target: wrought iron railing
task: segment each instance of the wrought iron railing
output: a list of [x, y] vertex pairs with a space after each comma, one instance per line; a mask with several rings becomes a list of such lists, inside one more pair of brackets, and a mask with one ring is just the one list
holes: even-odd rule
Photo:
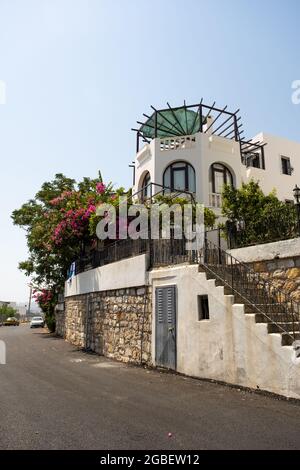
[[241, 262], [231, 255], [210, 241], [206, 240], [204, 249], [202, 255], [201, 264], [207, 272], [211, 273], [225, 285], [229, 288], [239, 301], [251, 307], [251, 311], [261, 315], [261, 320], [276, 327], [271, 332], [279, 332], [289, 336], [294, 340], [300, 338], [300, 303], [293, 300], [290, 295], [276, 287], [270, 280], [266, 279], [248, 265]]
[[128, 239], [124, 240], [119, 240], [109, 244], [98, 250], [92, 250], [88, 253], [82, 255], [79, 259], [75, 261], [75, 274], [79, 274], [85, 271], [109, 264], [124, 259], [140, 255], [149, 252], [149, 240], [139, 239], [134, 240], [132, 239]]
[[100, 250], [92, 250], [86, 254], [82, 254], [80, 258], [75, 261], [75, 274], [79, 274], [86, 271], [128, 258], [148, 253], [149, 257], [149, 263], [150, 267], [167, 266], [183, 263], [199, 263], [199, 255], [197, 251], [187, 250], [186, 238], [178, 239], [173, 238], [167, 239], [162, 238], [157, 240], [147, 239], [140, 239], [134, 240], [130, 239], [117, 241], [107, 245]]
[[194, 250], [187, 250], [187, 240], [184, 238], [179, 239], [172, 238], [166, 239], [150, 240], [150, 264], [152, 267], [159, 266], [167, 266], [184, 263], [198, 263], [199, 259], [198, 256], [198, 252]]

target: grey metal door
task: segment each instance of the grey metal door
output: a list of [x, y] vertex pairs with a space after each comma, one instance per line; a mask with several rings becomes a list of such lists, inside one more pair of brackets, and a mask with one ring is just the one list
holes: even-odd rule
[[170, 369], [176, 370], [176, 286], [167, 286], [156, 288], [155, 294], [156, 302], [156, 350], [155, 357], [156, 365]]

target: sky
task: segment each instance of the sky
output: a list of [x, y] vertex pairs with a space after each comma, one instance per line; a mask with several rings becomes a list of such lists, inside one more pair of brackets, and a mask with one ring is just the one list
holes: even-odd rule
[[174, 106], [197, 103], [203, 97], [205, 101], [235, 111], [240, 107], [246, 138], [263, 131], [300, 141], [300, 106], [292, 103], [292, 82], [300, 79], [300, 4], [298, 0], [152, 0], [0, 0], [0, 85], [5, 88], [5, 99], [0, 106], [0, 151], [1, 173], [0, 198], [0, 300], [26, 301], [29, 293], [28, 280], [18, 269], [18, 262], [27, 258], [25, 232], [12, 224], [10, 216], [13, 210], [34, 196], [43, 182], [60, 172], [77, 180], [85, 176], [95, 177], [100, 169], [105, 181], [128, 187], [132, 180], [132, 171], [128, 166], [135, 157], [135, 136], [131, 129], [142, 116], [151, 112], [150, 105], [165, 107], [167, 100]]

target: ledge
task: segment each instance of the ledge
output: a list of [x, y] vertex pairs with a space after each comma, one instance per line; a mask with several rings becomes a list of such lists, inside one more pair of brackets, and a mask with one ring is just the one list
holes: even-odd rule
[[242, 262], [248, 263], [262, 261], [267, 261], [277, 259], [289, 258], [294, 257], [300, 256], [300, 238], [293, 238], [295, 239], [284, 240], [276, 242], [269, 243], [228, 250], [230, 254], [238, 260]]
[[148, 277], [147, 273], [148, 265], [148, 256], [145, 254], [129, 258], [78, 274], [65, 283], [65, 298], [90, 293], [125, 288], [146, 286]]

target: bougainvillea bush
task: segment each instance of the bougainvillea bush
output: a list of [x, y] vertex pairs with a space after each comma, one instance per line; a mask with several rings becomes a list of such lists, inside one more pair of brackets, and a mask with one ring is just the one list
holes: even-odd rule
[[53, 320], [55, 303], [58, 295], [63, 289], [64, 284], [70, 264], [78, 257], [82, 248], [86, 244], [92, 244], [96, 239], [95, 228], [93, 220], [97, 206], [103, 203], [117, 204], [118, 196], [125, 194], [124, 188], [120, 188], [113, 192], [111, 184], [104, 184], [100, 173], [97, 179], [85, 178], [79, 183], [72, 179], [66, 177], [62, 174], [57, 174], [53, 181], [44, 183], [34, 199], [30, 200], [12, 213], [13, 223], [25, 229], [29, 255], [27, 260], [20, 263], [19, 268], [32, 278], [33, 283], [37, 286], [36, 300], [48, 319], [48, 324]]

